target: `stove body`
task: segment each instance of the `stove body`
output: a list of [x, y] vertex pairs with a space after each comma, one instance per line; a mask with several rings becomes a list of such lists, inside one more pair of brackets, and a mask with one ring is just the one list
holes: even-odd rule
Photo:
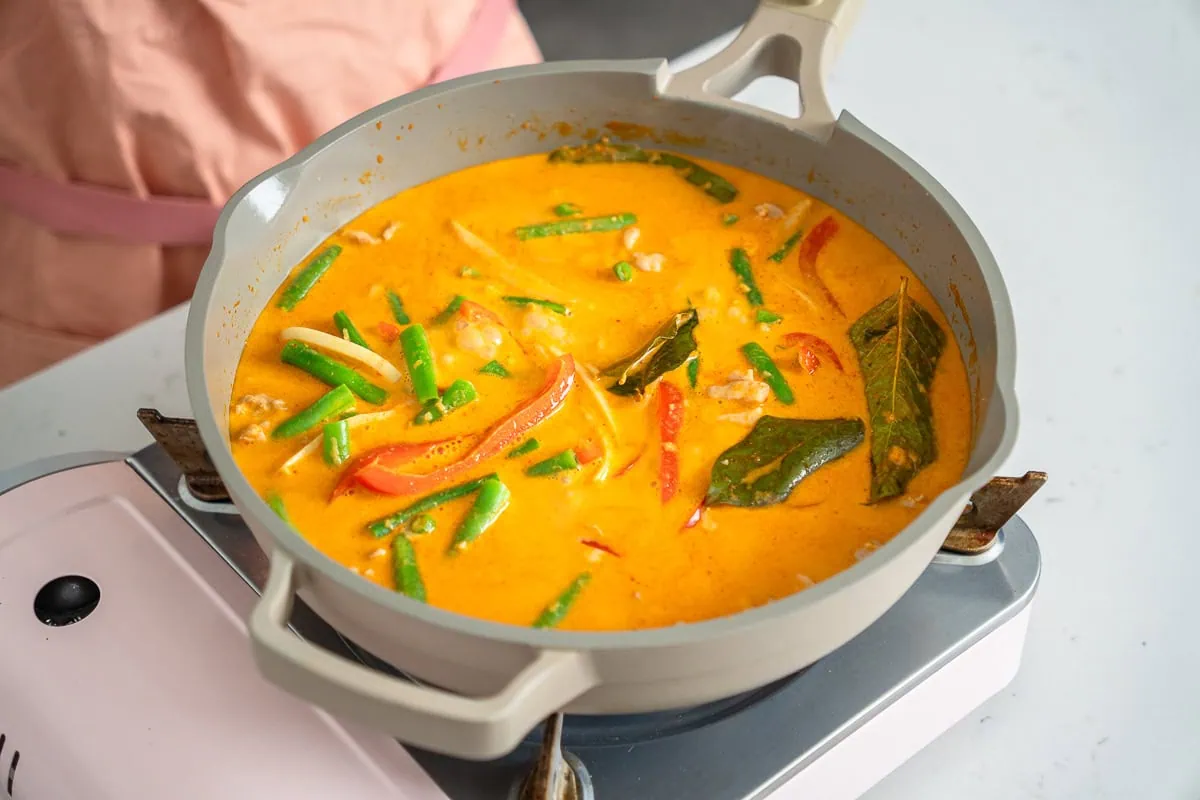
[[[174, 463], [156, 446], [123, 460], [50, 464], [0, 479], [0, 798], [51, 800], [68, 797], [204, 800], [211, 798], [325, 797], [504, 800], [536, 756], [538, 731], [506, 759], [470, 763], [401, 746], [382, 735], [336, 720], [265, 683], [253, 665], [244, 624], [266, 575], [267, 559], [230, 505], [202, 503], [189, 494]], [[803, 672], [739, 697], [689, 710], [623, 717], [568, 717], [562, 743], [587, 768], [596, 800], [855, 798], [1013, 679], [1018, 666], [1041, 561], [1030, 530], [1014, 517], [991, 549], [979, 556], [941, 555], [893, 608], [858, 638]], [[301, 604], [292, 619], [296, 632], [323, 646], [385, 669], [345, 640]]]

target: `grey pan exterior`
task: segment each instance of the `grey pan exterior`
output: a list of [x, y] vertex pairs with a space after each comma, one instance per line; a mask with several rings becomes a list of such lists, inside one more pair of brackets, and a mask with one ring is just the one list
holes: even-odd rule
[[[389, 101], [354, 118], [244, 186], [225, 206], [190, 310], [186, 338], [187, 384], [193, 410], [212, 459], [255, 537], [272, 558], [272, 576], [250, 628], [258, 663], [267, 678], [340, 716], [354, 718], [421, 747], [467, 758], [492, 758], [511, 750], [535, 723], [559, 708], [578, 713], [636, 713], [698, 704], [755, 688], [805, 667], [857, 635], [892, 605], [929, 564], [971, 492], [988, 480], [1011, 450], [1016, 433], [1015, 340], [1011, 308], [998, 267], [977, 229], [950, 195], [918, 165], [846, 112], [820, 136], [799, 131], [792, 121], [749, 108], [675, 95], [664, 61], [555, 63], [462, 78]], [[859, 222], [905, 259], [938, 300], [967, 359], [976, 416], [970, 463], [961, 482], [938, 497], [889, 543], [853, 567], [801, 593], [729, 617], [660, 629], [607, 633], [536, 630], [469, 618], [419, 603], [364, 580], [328, 558], [271, 513], [234, 464], [228, 443], [227, 412], [236, 364], [253, 323], [289, 270], [349, 219], [404, 188], [477, 164], [546, 150], [617, 119], [703, 138], [700, 143], [671, 145], [672, 149], [734, 164], [800, 188]], [[283, 627], [294, 592], [347, 637], [405, 672], [448, 691], [398, 681], [307, 647]], [[553, 126], [560, 121], [572, 126], [564, 136]]]

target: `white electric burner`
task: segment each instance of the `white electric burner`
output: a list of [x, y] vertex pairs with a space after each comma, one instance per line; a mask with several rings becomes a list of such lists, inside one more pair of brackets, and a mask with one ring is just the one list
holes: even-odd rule
[[[157, 444], [126, 459], [75, 458], [0, 476], [0, 796], [27, 800], [235, 800], [257, 798], [384, 800], [508, 800], [537, 760], [543, 734], [536, 730], [513, 754], [494, 762], [468, 762], [403, 747], [384, 736], [332, 718], [264, 682], [253, 664], [244, 624], [266, 575], [266, 558], [230, 505], [196, 501], [173, 462]], [[564, 718], [560, 739], [584, 796], [601, 800], [727, 800], [855, 798], [1011, 681], [1018, 668], [1040, 565], [1039, 547], [1027, 526], [1013, 517], [984, 551], [970, 557], [942, 552], [902, 600], [859, 637], [800, 674], [739, 697], [691, 709], [635, 716]], [[292, 622], [299, 635], [380, 668], [388, 668], [346, 642], [309, 610], [299, 606]]]

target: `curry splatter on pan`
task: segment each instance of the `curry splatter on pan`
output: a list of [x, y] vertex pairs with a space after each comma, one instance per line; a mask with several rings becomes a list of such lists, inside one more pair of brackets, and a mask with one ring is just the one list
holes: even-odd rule
[[[337, 128], [294, 157], [251, 181], [232, 198], [221, 215], [189, 315], [186, 358], [189, 395], [204, 442], [233, 500], [272, 561], [270, 578], [249, 625], [255, 656], [268, 680], [338, 715], [365, 722], [417, 746], [469, 758], [491, 758], [507, 752], [550, 713], [625, 714], [688, 706], [743, 692], [799, 670], [846, 642], [887, 611], [928, 565], [974, 490], [984, 484], [1010, 452], [1016, 435], [1015, 339], [1011, 309], [999, 270], [979, 232], [949, 194], [922, 168], [849, 114], [833, 115], [821, 84], [854, 9], [848, 0], [764, 1], [734, 43], [710, 61], [674, 76], [661, 61], [553, 63], [462, 78], [384, 103]], [[867, 229], [907, 263], [941, 308], [966, 359], [974, 416], [970, 457], [962, 480], [933, 500], [915, 520], [870, 557], [808, 590], [731, 616], [673, 627], [606, 634], [505, 625], [449, 613], [361, 579], [317, 550], [276, 515], [235, 466], [228, 441], [228, 408], [235, 371], [251, 326], [290, 271], [345, 222], [403, 189], [485, 162], [583, 143], [615, 119], [627, 123], [607, 129], [630, 137], [649, 133], [667, 139], [673, 152], [721, 161], [800, 188]], [[286, 622], [297, 595], [354, 642], [423, 681], [405, 682], [317, 649], [290, 633]], [[797, 78], [804, 113], [794, 120], [741, 105], [729, 97], [764, 73]]]

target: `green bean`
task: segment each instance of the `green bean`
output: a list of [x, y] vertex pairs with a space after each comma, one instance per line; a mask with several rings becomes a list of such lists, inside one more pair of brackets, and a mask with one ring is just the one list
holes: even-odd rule
[[338, 415], [354, 406], [354, 395], [346, 385], [342, 384], [331, 390], [311, 405], [278, 425], [272, 433], [272, 438], [281, 439], [289, 438], [306, 432], [327, 420]]
[[431, 325], [440, 325], [448, 322], [459, 309], [466, 298], [462, 295], [456, 295], [451, 301], [446, 308], [433, 318]]
[[465, 549], [469, 543], [478, 538], [498, 519], [508, 506], [511, 496], [511, 490], [496, 477], [490, 477], [482, 482], [472, 507], [463, 519], [455, 533], [450, 548], [451, 553]]
[[764, 308], [760, 308], [756, 310], [756, 323], [774, 324], [782, 321], [783, 317], [776, 313]]
[[322, 435], [322, 447], [324, 461], [331, 466], [340, 466], [349, 460], [350, 454], [349, 427], [346, 419], [324, 424]]
[[539, 306], [564, 316], [570, 316], [570, 311], [565, 305], [552, 301], [544, 299], [520, 296], [502, 296], [501, 299], [513, 305], [522, 306]]
[[470, 266], [463, 266], [460, 271], [460, 277], [467, 278], [477, 278], [481, 277], [480, 271]]
[[291, 521], [282, 497], [274, 492], [267, 494], [266, 500], [267, 504], [278, 517], [286, 523], [290, 525]]
[[591, 579], [590, 573], [585, 572], [577, 576], [552, 604], [545, 608], [533, 623], [534, 628], [551, 628], [557, 626], [566, 616], [582, 591]]
[[516, 228], [515, 233], [519, 240], [582, 233], [617, 231], [636, 224], [637, 218], [635, 214], [628, 212], [596, 217], [568, 219], [534, 224]]
[[371, 349], [359, 331], [344, 310], [334, 313], [333, 320], [339, 335], [351, 342], [367, 349]]
[[440, 399], [428, 402], [413, 420], [414, 424], [426, 424], [439, 420], [449, 413], [477, 399], [478, 395], [476, 389], [470, 382], [463, 379], [457, 379], [447, 387]]
[[409, 532], [416, 535], [422, 535], [430, 533], [436, 530], [437, 525], [435, 520], [429, 513], [422, 513], [413, 518], [408, 526]]
[[553, 210], [556, 216], [563, 217], [569, 217], [579, 215], [583, 210], [577, 205], [573, 203], [562, 203], [555, 206]]
[[320, 253], [295, 275], [280, 297], [277, 305], [287, 311], [292, 311], [298, 303], [303, 300], [340, 254], [343, 249], [338, 245], [332, 245]]
[[411, 320], [404, 307], [403, 302], [399, 295], [393, 291], [387, 291], [387, 298], [393, 317], [398, 324], [405, 325], [409, 324]]
[[535, 438], [531, 438], [514, 448], [508, 453], [507, 458], [512, 459], [520, 457], [536, 450], [540, 447], [540, 442]]
[[411, 541], [405, 535], [398, 535], [393, 539], [392, 544], [396, 590], [401, 593], [417, 601], [426, 602], [426, 590], [419, 569], [414, 548]]
[[552, 162], [567, 162], [579, 164], [612, 163], [641, 163], [666, 166], [676, 170], [689, 182], [720, 202], [729, 203], [738, 196], [738, 189], [726, 179], [683, 157], [661, 151], [648, 151], [631, 144], [614, 144], [603, 141], [574, 147], [561, 147], [551, 153], [548, 159]]
[[533, 477], [542, 477], [551, 476], [567, 470], [576, 470], [580, 468], [577, 458], [573, 450], [569, 449], [534, 464], [526, 468], [525, 475]]
[[366, 527], [376, 538], [382, 538], [418, 515], [432, 510], [446, 503], [471, 494], [478, 490], [485, 480], [496, 477], [495, 472], [487, 475], [435, 492], [414, 502], [408, 506], [392, 514], [369, 523]]
[[689, 360], [686, 367], [686, 374], [690, 388], [695, 389], [697, 385], [699, 372], [699, 356], [697, 355]]
[[777, 263], [781, 263], [784, 259], [792, 250], [800, 240], [802, 236], [802, 231], [797, 230], [795, 233], [788, 237], [782, 245], [773, 253], [768, 258]]
[[628, 261], [621, 261], [613, 266], [613, 271], [617, 279], [623, 282], [629, 282], [633, 277], [633, 267]]
[[739, 220], [739, 216], [731, 213], [727, 213], [722, 216], [722, 224], [725, 226], [731, 226]]
[[419, 402], [423, 404], [439, 399], [435, 365], [427, 336], [423, 327], [419, 324], [413, 324], [402, 331], [399, 338], [414, 392]]
[[503, 378], [511, 377], [511, 373], [502, 364], [495, 360], [492, 360], [479, 369], [480, 373]]
[[761, 306], [764, 302], [763, 297], [756, 284], [749, 259], [744, 250], [740, 248], [733, 248], [730, 253], [730, 263], [733, 270], [739, 279], [748, 301], [753, 306]]
[[344, 385], [357, 396], [374, 405], [383, 404], [388, 398], [388, 392], [381, 387], [370, 382], [355, 370], [317, 351], [301, 341], [291, 339], [283, 346], [280, 357], [282, 362], [299, 368], [330, 386]]
[[790, 405], [794, 402], [794, 395], [784, 377], [766, 351], [758, 344], [753, 341], [742, 346], [741, 351], [750, 365], [762, 375], [764, 380], [770, 387], [780, 402]]

